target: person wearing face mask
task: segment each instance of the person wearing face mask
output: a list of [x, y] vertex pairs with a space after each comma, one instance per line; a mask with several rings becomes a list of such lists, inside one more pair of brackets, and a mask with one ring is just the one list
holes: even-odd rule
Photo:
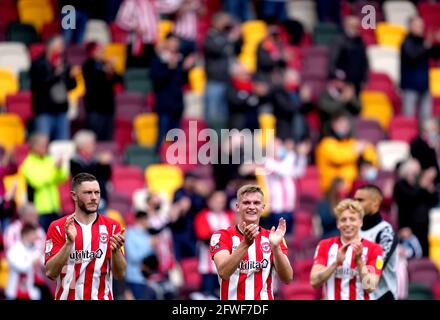
[[329, 68], [330, 74], [335, 72], [337, 69], [343, 71], [346, 76], [346, 81], [354, 86], [356, 96], [359, 93], [362, 85], [367, 80], [368, 70], [369, 68], [365, 45], [360, 35], [361, 22], [359, 17], [350, 15], [344, 18], [343, 25], [343, 34], [336, 36], [330, 46], [330, 55]]
[[344, 181], [344, 189], [347, 193], [351, 188], [353, 183], [358, 175], [358, 161], [362, 159], [366, 160], [375, 165], [377, 164], [377, 154], [373, 145], [366, 141], [353, 138], [351, 134], [351, 125], [349, 117], [343, 114], [338, 114], [331, 121], [331, 135], [324, 137], [319, 143], [316, 149], [316, 161], [319, 171], [321, 188], [324, 193], [327, 190], [335, 177], [341, 177]]

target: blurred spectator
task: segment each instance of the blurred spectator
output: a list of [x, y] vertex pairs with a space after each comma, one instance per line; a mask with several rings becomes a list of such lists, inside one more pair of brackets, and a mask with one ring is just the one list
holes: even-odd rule
[[200, 188], [207, 188], [201, 185], [202, 183], [198, 176], [190, 172], [186, 172], [184, 179], [184, 183], [183, 186], [174, 192], [173, 203], [180, 208], [180, 213], [175, 221], [170, 225], [172, 233], [176, 259], [179, 261], [184, 257], [196, 257], [196, 238], [194, 230], [194, 221], [195, 215], [205, 207], [205, 199], [203, 195], [201, 195]]
[[344, 190], [344, 182], [341, 178], [337, 177], [332, 180], [330, 187], [326, 190], [324, 198], [318, 203], [317, 207], [317, 211], [321, 221], [322, 233], [321, 238], [324, 239], [337, 236], [339, 235], [339, 231], [336, 225], [336, 218], [335, 214], [334, 209], [339, 202], [346, 197]]
[[224, 10], [227, 11], [230, 15], [239, 20], [243, 23], [251, 18], [251, 1], [249, 0], [224, 0], [223, 2]]
[[[432, 101], [429, 89], [429, 59], [434, 56], [440, 56], [440, 44], [433, 45], [433, 34], [429, 32], [426, 38], [424, 36], [425, 27], [423, 19], [417, 16], [410, 19], [409, 31], [401, 46], [400, 53], [400, 71], [401, 77], [400, 86], [402, 90], [403, 98], [403, 106], [402, 110], [404, 115], [410, 116], [414, 116], [418, 115], [420, 121], [424, 121], [430, 118], [432, 113]], [[435, 35], [437, 43], [440, 39], [440, 32]], [[421, 108], [416, 112], [418, 104]]]
[[214, 232], [222, 229], [226, 229], [234, 224], [234, 213], [229, 209], [227, 209], [227, 198], [224, 191], [215, 191], [208, 197], [207, 202], [208, 208], [204, 209], [197, 214], [194, 221], [194, 227], [197, 238], [197, 245], [199, 261], [198, 270], [201, 275], [202, 273], [202, 284], [201, 291], [204, 296], [208, 298], [212, 297], [219, 298], [219, 285], [217, 273], [214, 262], [211, 258], [209, 250], [209, 244], [211, 236]]
[[[286, 222], [286, 233], [291, 234], [294, 222], [294, 212], [296, 208], [297, 198], [297, 192], [295, 179], [300, 178], [305, 172], [307, 164], [307, 157], [311, 147], [309, 142], [302, 142], [295, 146], [292, 140], [287, 140], [284, 144], [281, 139], [276, 138], [273, 142], [273, 144], [268, 146], [267, 154], [268, 156], [263, 166], [264, 171], [263, 175], [268, 191], [269, 214], [268, 217], [261, 217], [261, 223], [263, 227], [269, 229], [273, 226], [277, 226], [280, 218], [284, 218]], [[248, 174], [250, 169], [254, 170], [258, 166], [252, 165], [242, 165], [241, 174]]]
[[429, 224], [429, 210], [438, 203], [438, 194], [434, 184], [434, 181], [437, 174], [435, 168], [432, 167], [422, 172], [418, 161], [411, 158], [402, 164], [399, 169], [399, 178], [394, 187], [394, 197], [398, 210], [398, 222], [399, 230], [403, 228], [409, 228], [419, 241], [423, 252], [423, 256], [429, 257], [429, 244], [428, 240]]
[[404, 226], [399, 232], [399, 243], [401, 247], [403, 257], [408, 260], [421, 258], [423, 257], [423, 253], [421, 245], [418, 239], [412, 232], [410, 228]]
[[62, 36], [56, 36], [48, 40], [46, 47], [46, 54], [32, 62], [30, 71], [33, 111], [35, 115], [35, 128], [37, 132], [47, 135], [52, 140], [66, 140], [70, 138], [70, 123], [67, 115], [68, 105], [68, 90], [75, 88], [76, 84], [75, 76], [80, 72], [80, 68], [76, 66], [71, 69], [64, 59], [65, 49]]
[[[6, 254], [17, 242], [21, 241], [21, 231], [24, 225], [31, 225], [36, 227], [37, 238], [34, 243], [36, 248], [42, 251], [43, 249], [46, 234], [42, 227], [39, 225], [38, 214], [33, 204], [28, 203], [21, 205], [18, 211], [19, 215], [19, 219], [16, 220], [7, 227], [4, 234], [4, 246]], [[43, 271], [44, 269], [43, 259], [40, 260], [41, 264], [34, 266], [34, 274], [35, 278], [34, 283], [36, 287], [40, 290], [40, 300], [53, 300], [53, 297], [47, 283], [47, 279]]]
[[411, 156], [419, 161], [422, 171], [432, 167], [436, 170], [437, 174], [435, 178], [435, 183], [438, 188], [440, 181], [440, 173], [438, 161], [438, 157], [440, 149], [440, 135], [438, 119], [431, 118], [424, 121], [421, 125], [420, 135], [411, 142]]
[[356, 94], [360, 92], [362, 83], [364, 83], [367, 79], [369, 68], [365, 45], [360, 35], [361, 22], [359, 17], [350, 15], [344, 18], [344, 33], [336, 37], [331, 44], [330, 49], [330, 74], [334, 73], [338, 70], [344, 71], [346, 83], [347, 82], [354, 85]]
[[256, 53], [257, 57], [257, 72], [266, 76], [268, 80], [272, 79], [272, 76], [277, 76], [281, 75], [281, 71], [287, 66], [286, 59], [287, 61], [286, 53], [283, 42], [281, 40], [279, 27], [275, 25], [269, 25], [267, 34], [259, 44], [258, 44]]
[[59, 218], [61, 207], [59, 191], [58, 186], [66, 181], [68, 177], [68, 173], [66, 169], [62, 167], [62, 159], [53, 159], [48, 153], [48, 138], [45, 134], [35, 133], [30, 137], [30, 152], [23, 162], [22, 166], [28, 189], [28, 200], [34, 204], [40, 216], [40, 224], [46, 232], [51, 222]]
[[233, 24], [231, 16], [224, 12], [217, 12], [212, 19], [212, 27], [208, 32], [203, 47], [205, 62], [205, 69], [207, 81], [205, 91], [205, 121], [209, 127], [220, 130], [227, 127], [228, 115], [228, 110], [226, 94], [229, 77], [228, 70], [234, 56], [234, 46], [241, 34], [239, 26]]
[[359, 99], [357, 98], [354, 85], [346, 81], [346, 74], [341, 70], [335, 70], [335, 72], [331, 74], [325, 90], [321, 93], [318, 105], [321, 123], [321, 134], [325, 136], [331, 134], [331, 119], [337, 115], [342, 114], [349, 116], [355, 116], [359, 114], [361, 110], [361, 105]]
[[127, 285], [131, 291], [136, 300], [155, 300], [156, 296], [154, 291], [148, 284], [142, 272], [142, 263], [144, 259], [154, 254], [154, 251], [150, 234], [147, 232], [148, 228], [148, 216], [146, 212], [140, 211], [136, 213], [135, 224], [127, 229], [125, 243], [125, 252], [127, 263], [126, 275], [125, 277]]
[[35, 277], [34, 273], [35, 267], [39, 267], [43, 262], [43, 249], [37, 245], [39, 239], [36, 225], [26, 224], [21, 228], [21, 236], [17, 242], [11, 247], [7, 253], [8, 271], [8, 283], [5, 292], [6, 298], [9, 300], [39, 300], [41, 296], [39, 289], [35, 285]]
[[377, 155], [374, 146], [366, 141], [352, 138], [350, 118], [345, 115], [337, 115], [331, 122], [331, 135], [325, 137], [321, 140], [316, 149], [316, 162], [319, 170], [321, 189], [325, 192], [329, 187], [332, 180], [336, 177], [341, 177], [344, 181], [344, 191], [347, 192], [351, 189], [352, 185], [358, 174], [357, 164], [360, 158], [367, 160], [374, 164], [377, 164]]
[[[59, 0], [59, 7], [60, 11], [64, 6], [73, 6], [75, 10], [75, 14], [73, 15], [74, 21], [69, 22], [75, 24], [75, 28], [62, 28], [63, 32], [64, 41], [67, 46], [71, 43], [78, 44], [82, 44], [85, 36], [86, 26], [90, 16], [90, 12], [92, 8], [92, 2], [81, 0]], [[62, 22], [65, 18], [68, 21], [72, 19], [72, 17], [67, 15], [71, 12], [67, 10], [65, 14], [61, 10], [61, 16]]]
[[92, 131], [84, 130], [80, 130], [74, 135], [73, 140], [77, 151], [70, 161], [70, 174], [72, 177], [82, 172], [90, 173], [96, 177], [100, 187], [101, 197], [99, 210], [103, 210], [106, 208], [108, 201], [107, 185], [111, 177], [112, 171], [111, 165], [112, 155], [109, 151], [104, 151], [98, 154], [95, 153], [96, 145], [95, 135]]
[[156, 0], [123, 0], [118, 11], [116, 19], [116, 24], [121, 28], [129, 33], [127, 39], [127, 54], [126, 67], [148, 67], [151, 59], [154, 53], [154, 44], [157, 40], [158, 34], [159, 14], [156, 7]]
[[89, 56], [87, 60], [82, 67], [86, 90], [84, 99], [86, 114], [86, 122], [89, 129], [95, 132], [98, 141], [112, 140], [113, 136], [114, 128], [115, 100], [114, 85], [122, 80], [120, 76], [115, 72], [113, 62], [105, 59], [104, 54], [104, 49], [103, 45], [96, 42], [92, 42], [87, 45], [87, 52]]
[[159, 132], [156, 146], [156, 150], [159, 150], [162, 143], [165, 138], [168, 131], [172, 129], [179, 128], [184, 108], [183, 93], [182, 86], [186, 81], [184, 72], [193, 66], [195, 57], [191, 55], [184, 59], [179, 52], [179, 38], [172, 34], [168, 34], [164, 42], [157, 46], [155, 54], [151, 61], [150, 66], [151, 78], [152, 78], [155, 97], [155, 112], [157, 112], [159, 117]]
[[276, 136], [282, 139], [294, 139], [294, 141], [300, 141], [309, 137], [309, 129], [304, 115], [314, 107], [311, 101], [311, 88], [306, 85], [300, 86], [299, 73], [292, 69], [287, 69], [284, 74], [282, 83], [274, 86], [272, 93], [274, 110], [273, 111], [276, 118]]
[[202, 10], [200, 0], [180, 0], [181, 4], [175, 13], [175, 18], [174, 20], [173, 33], [180, 38], [180, 51], [183, 55], [185, 57], [192, 53], [196, 52], [196, 42], [198, 27], [197, 18], [197, 12]]
[[237, 63], [231, 67], [231, 79], [230, 84], [227, 89], [227, 98], [229, 109], [229, 128], [241, 130], [244, 129], [254, 130], [259, 128], [258, 116], [261, 106], [270, 102], [270, 88], [268, 82], [260, 77], [255, 76], [253, 80], [251, 76], [243, 64]]
[[13, 151], [7, 151], [0, 145], [0, 226], [1, 230], [5, 230], [10, 219], [13, 215], [15, 211], [15, 190], [12, 192], [6, 192], [4, 182], [4, 176], [15, 174], [17, 171], [17, 165], [15, 161], [15, 157]]

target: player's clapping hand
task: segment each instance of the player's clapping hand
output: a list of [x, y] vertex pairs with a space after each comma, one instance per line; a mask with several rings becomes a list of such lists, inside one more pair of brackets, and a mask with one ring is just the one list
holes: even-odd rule
[[244, 236], [244, 240], [245, 240], [247, 244], [251, 245], [256, 237], [258, 236], [259, 232], [259, 226], [255, 224], [251, 224], [247, 225], [246, 224], [245, 222], [242, 222], [240, 226], [243, 231]]
[[111, 249], [114, 253], [115, 252], [121, 249], [124, 244], [125, 240], [125, 228], [118, 233], [114, 235], [110, 238], [110, 243]]
[[286, 232], [286, 220], [283, 218], [279, 218], [279, 223], [276, 229], [273, 225], [271, 229], [269, 236], [269, 241], [271, 245], [273, 248], [278, 247], [283, 239]]
[[348, 248], [348, 246], [352, 243], [346, 243], [340, 248], [339, 249], [337, 255], [337, 264], [340, 265], [342, 264], [345, 259], [345, 255]]
[[353, 249], [353, 253], [356, 261], [357, 261], [361, 258], [363, 249], [362, 243], [359, 241], [353, 241], [351, 244]]
[[66, 220], [64, 227], [66, 236], [66, 240], [70, 243], [74, 243], [77, 233], [77, 232], [76, 228], [74, 224], [74, 220], [75, 214], [71, 214]]

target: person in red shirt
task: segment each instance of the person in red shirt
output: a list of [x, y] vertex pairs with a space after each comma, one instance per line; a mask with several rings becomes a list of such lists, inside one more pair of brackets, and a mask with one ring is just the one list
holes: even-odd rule
[[213, 233], [210, 242], [210, 251], [216, 267], [221, 283], [221, 300], [273, 300], [273, 285], [275, 272], [283, 283], [289, 283], [293, 277], [293, 271], [287, 256], [287, 247], [284, 238], [286, 230], [286, 221], [280, 217], [277, 229], [273, 226], [270, 231], [259, 226], [260, 217], [265, 206], [264, 201], [264, 195], [259, 186], [255, 185], [244, 185], [237, 192], [237, 198], [236, 209], [239, 215], [239, 224]]
[[340, 236], [325, 239], [320, 241], [315, 252], [314, 263], [311, 271], [310, 280], [311, 284], [314, 288], [318, 288], [325, 284], [325, 295], [328, 300], [371, 300], [370, 294], [376, 289], [381, 275], [383, 264], [383, 251], [380, 245], [361, 238], [359, 232], [362, 225], [364, 213], [363, 209], [360, 203], [351, 199], [344, 199], [334, 209]]
[[102, 215], [97, 212], [100, 198], [100, 189], [96, 177], [87, 173], [78, 173], [72, 180], [72, 197], [75, 203], [75, 213], [52, 222], [48, 230], [45, 245], [45, 264], [46, 274], [50, 279], [58, 281], [55, 296], [55, 300], [113, 300], [112, 285], [113, 276], [117, 279], [122, 279], [125, 273], [126, 263], [122, 250], [124, 239], [125, 228], [121, 231], [120, 223]]

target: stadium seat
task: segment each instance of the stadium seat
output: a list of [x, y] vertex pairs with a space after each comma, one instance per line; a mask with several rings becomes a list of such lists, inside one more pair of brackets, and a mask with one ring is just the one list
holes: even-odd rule
[[95, 41], [93, 42], [98, 42], [104, 45], [106, 45], [111, 42], [111, 37], [109, 28], [106, 22], [102, 20], [94, 19], [90, 19], [87, 23], [84, 37], [84, 41], [85, 43]]
[[407, 300], [432, 300], [433, 296], [432, 291], [429, 286], [422, 284], [410, 283], [408, 286], [408, 293]]
[[128, 33], [124, 30], [119, 27], [115, 22], [110, 23], [111, 41], [114, 43], [120, 43], [125, 44], [127, 43], [127, 39]]
[[28, 202], [27, 189], [27, 184], [21, 166], [16, 174], [4, 176], [3, 181], [5, 189], [6, 192], [10, 192], [15, 185], [16, 187], [15, 200], [17, 207], [19, 207], [23, 204], [27, 202]]
[[369, 72], [368, 79], [367, 83], [363, 87], [364, 90], [373, 91], [380, 91], [386, 94], [393, 106], [394, 114], [401, 114], [402, 102], [400, 95], [395, 85], [390, 77], [386, 73]]
[[411, 143], [413, 139], [417, 137], [418, 133], [418, 120], [414, 117], [400, 116], [396, 116], [391, 119], [389, 129], [389, 140], [395, 140], [404, 141], [408, 143]]
[[385, 138], [385, 133], [383, 129], [377, 120], [373, 119], [356, 118], [354, 128], [354, 134], [357, 139], [364, 140], [368, 141], [375, 145], [377, 143]]
[[156, 152], [154, 148], [149, 148], [144, 146], [131, 144], [127, 146], [124, 155], [124, 163], [128, 165], [133, 165], [137, 166], [143, 170], [147, 167], [152, 164], [159, 163], [160, 161], [159, 157]]
[[136, 116], [141, 114], [146, 111], [144, 103], [144, 98], [140, 93], [136, 92], [123, 91], [117, 94], [115, 98], [115, 103], [116, 111], [115, 113], [116, 119], [124, 120], [132, 123]]
[[34, 61], [41, 57], [45, 52], [46, 48], [44, 43], [34, 43], [29, 46], [29, 54], [31, 61]]
[[144, 146], [155, 146], [158, 136], [158, 118], [157, 114], [152, 112], [153, 113], [142, 113], [137, 115], [134, 119], [134, 128], [136, 140], [137, 144]]
[[190, 87], [192, 91], [198, 94], [203, 94], [205, 90], [206, 81], [206, 77], [205, 73], [204, 68], [200, 67], [201, 66], [196, 66], [191, 69], [188, 74]]
[[158, 43], [161, 43], [165, 38], [173, 29], [174, 24], [173, 21], [169, 20], [165, 20], [163, 19], [159, 21], [158, 26]]
[[5, 104], [6, 98], [7, 96], [12, 94], [16, 94], [18, 90], [18, 83], [17, 79], [11, 71], [7, 69], [0, 68], [0, 106], [4, 106]]
[[30, 149], [29, 145], [26, 143], [22, 143], [24, 144], [17, 144], [14, 149], [14, 152], [17, 165], [20, 166], [29, 153]]
[[120, 224], [121, 228], [125, 228], [126, 224], [125, 221], [120, 212], [114, 209], [107, 209], [106, 211], [107, 217], [108, 217], [114, 220]]
[[51, 4], [49, 0], [40, 0], [36, 1], [30, 0], [20, 0], [17, 5], [20, 22], [24, 23], [28, 23], [34, 26], [37, 32], [41, 32], [42, 28], [45, 23], [50, 23], [54, 18], [54, 13]]
[[33, 43], [39, 42], [40, 38], [37, 32], [33, 26], [29, 24], [14, 22], [9, 25], [7, 29], [6, 40], [14, 42], [19, 42], [23, 43], [28, 46]]
[[78, 65], [80, 66], [84, 64], [87, 59], [87, 53], [85, 48], [83, 45], [73, 44], [69, 44], [66, 48], [66, 58], [67, 62], [71, 65]]
[[139, 167], [135, 166], [123, 165], [119, 165], [117, 166], [113, 166], [111, 182], [112, 182], [113, 190], [118, 193], [124, 194], [131, 199], [133, 194], [135, 190], [140, 189], [145, 187], [145, 182], [142, 171]]
[[183, 174], [180, 168], [176, 166], [172, 165], [164, 164], [152, 164], [145, 169], [145, 180], [148, 188], [151, 192], [155, 192], [159, 193], [164, 194], [169, 201], [172, 201], [173, 196], [175, 191], [182, 186], [183, 182]]
[[298, 210], [300, 209], [310, 213], [311, 214], [315, 214], [317, 205], [320, 198], [317, 198], [314, 194], [308, 193], [299, 193], [298, 196]]
[[106, 60], [113, 61], [116, 73], [120, 74], [120, 75], [124, 73], [126, 64], [127, 47], [126, 44], [118, 43], [110, 43], [105, 46], [104, 55]]
[[322, 46], [316, 46], [303, 48], [302, 51], [303, 60], [302, 65], [302, 76], [305, 78], [312, 78], [326, 80], [328, 79], [329, 50], [328, 47], [320, 45]]
[[377, 151], [379, 160], [379, 165], [381, 169], [389, 171], [394, 171], [397, 163], [401, 161], [405, 160], [409, 157], [410, 153], [410, 148], [407, 142], [401, 141], [396, 141], [384, 140], [379, 142], [376, 146]]
[[331, 46], [332, 40], [333, 42], [334, 37], [340, 34], [340, 30], [338, 28], [335, 24], [327, 23], [321, 23], [317, 25], [316, 25], [313, 31], [313, 41], [314, 45], [320, 45]]
[[381, 46], [395, 48], [393, 49], [399, 50], [407, 32], [405, 28], [401, 25], [393, 24], [385, 22], [378, 22], [377, 25], [376, 32], [377, 44]]
[[398, 50], [390, 47], [386, 47], [378, 45], [372, 45], [367, 48], [367, 55], [369, 63], [370, 70], [374, 72], [379, 72], [386, 73], [393, 81], [397, 85], [400, 81], [400, 58]]
[[30, 69], [31, 61], [29, 53], [27, 47], [23, 43], [17, 42], [2, 42], [0, 45], [0, 68], [6, 68], [13, 72], [16, 77], [18, 77], [20, 71], [27, 71]]
[[297, 0], [293, 1], [287, 1], [287, 14], [290, 19], [300, 22], [308, 33], [313, 33], [314, 28], [318, 21], [317, 15], [316, 4], [314, 1], [304, 0]]
[[131, 197], [125, 194], [116, 192], [110, 192], [107, 207], [109, 209], [113, 209], [117, 211], [124, 217], [128, 216], [127, 215], [131, 210], [132, 205], [131, 198]]
[[127, 68], [123, 75], [123, 79], [124, 87], [126, 91], [133, 91], [138, 92], [145, 95], [152, 91], [152, 83], [149, 74], [149, 70], [144, 68]]
[[62, 214], [67, 215], [72, 214], [75, 210], [75, 205], [70, 192], [70, 185], [69, 181], [66, 182], [58, 186], [60, 197], [61, 206]]
[[430, 68], [429, 73], [429, 86], [430, 92], [433, 97], [440, 97], [440, 68]]
[[22, 121], [18, 115], [10, 113], [0, 113], [0, 144], [7, 150], [13, 149], [16, 145], [24, 143], [25, 139], [25, 129]]
[[408, 29], [408, 23], [410, 18], [414, 16], [418, 15], [417, 9], [415, 5], [411, 2], [406, 0], [394, 0], [392, 1], [385, 1], [383, 4], [383, 10], [384, 16], [387, 22], [400, 25]]
[[0, 257], [0, 289], [6, 289], [6, 288], [8, 281], [8, 264], [6, 258], [7, 257], [2, 256], [4, 257]]
[[29, 91], [21, 91], [17, 93], [7, 96], [5, 105], [6, 107], [6, 112], [13, 113], [19, 115], [22, 120], [24, 124], [27, 124], [29, 120], [33, 117], [32, 100], [32, 93]]
[[199, 291], [202, 283], [202, 277], [198, 270], [198, 257], [192, 258], [185, 258], [181, 259], [180, 263], [180, 267], [182, 272], [183, 278], [183, 284], [180, 290], [180, 295], [185, 298], [188, 298], [189, 294], [193, 292]]
[[123, 151], [126, 147], [129, 144], [133, 142], [133, 127], [132, 122], [116, 118], [115, 121], [114, 141], [117, 143], [119, 150]]
[[322, 192], [320, 186], [320, 181], [318, 176], [310, 176], [304, 175], [304, 176], [298, 179], [298, 191], [302, 193], [307, 193], [312, 195], [319, 199], [320, 198], [322, 197]]
[[62, 163], [64, 168], [66, 168], [69, 173], [70, 171], [70, 159], [74, 156], [76, 149], [74, 142], [71, 140], [54, 140], [49, 143], [49, 145], [48, 150], [50, 155], [55, 159], [62, 159]]
[[362, 108], [361, 111], [361, 118], [372, 119], [377, 120], [383, 129], [387, 131], [388, 129], [389, 123], [393, 115], [393, 108], [389, 99], [383, 92], [379, 91], [374, 91], [362, 90], [360, 94], [360, 99]]

